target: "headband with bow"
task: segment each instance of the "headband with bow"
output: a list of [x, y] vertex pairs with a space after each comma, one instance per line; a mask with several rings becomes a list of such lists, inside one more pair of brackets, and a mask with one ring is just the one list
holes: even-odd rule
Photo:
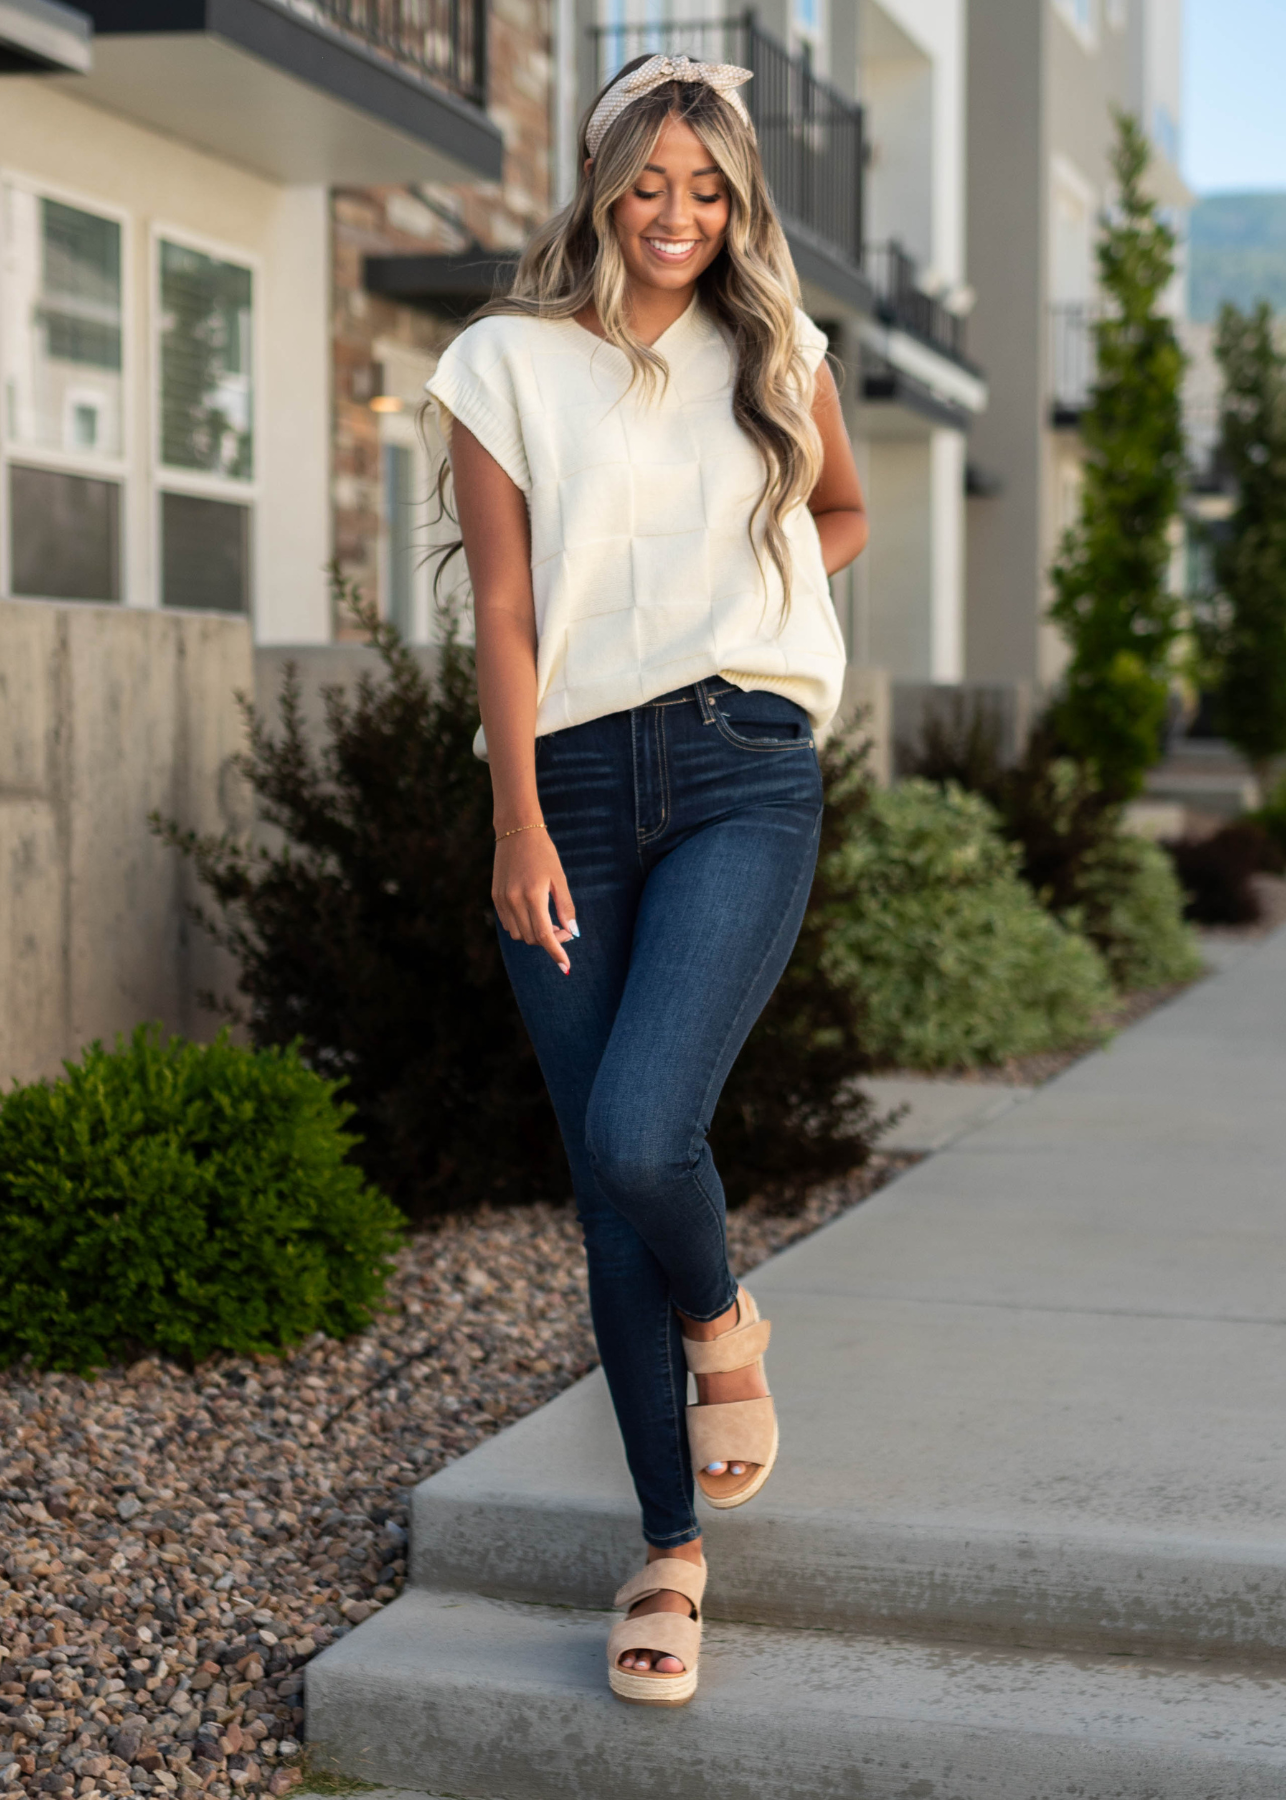
[[674, 57], [655, 55], [606, 92], [591, 116], [586, 131], [587, 148], [591, 157], [596, 156], [607, 129], [631, 103], [664, 83], [672, 81], [702, 83], [712, 88], [726, 100], [747, 127], [751, 127], [750, 116], [740, 96], [735, 90], [753, 77], [753, 71], [730, 64], [712, 64], [691, 60], [684, 54]]

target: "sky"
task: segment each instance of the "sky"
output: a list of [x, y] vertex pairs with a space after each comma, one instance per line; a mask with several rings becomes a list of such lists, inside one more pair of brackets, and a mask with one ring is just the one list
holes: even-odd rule
[[1286, 0], [1183, 0], [1185, 81], [1182, 161], [1186, 178], [1196, 193], [1251, 189], [1286, 190]]

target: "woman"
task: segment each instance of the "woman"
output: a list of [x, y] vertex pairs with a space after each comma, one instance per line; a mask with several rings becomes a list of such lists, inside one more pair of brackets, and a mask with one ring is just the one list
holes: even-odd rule
[[[761, 1360], [770, 1329], [728, 1270], [723, 1192], [705, 1138], [723, 1080], [791, 954], [812, 881], [822, 800], [816, 745], [837, 707], [846, 656], [826, 584], [866, 543], [866, 513], [821, 333], [796, 307], [797, 283], [738, 88], [749, 71], [656, 56], [632, 62], [600, 95], [585, 126], [578, 193], [527, 249], [510, 295], [487, 308], [446, 351], [429, 389], [440, 409], [474, 596], [482, 743], [492, 773], [496, 846], [493, 894], [506, 964], [564, 1135], [585, 1240], [595, 1332], [641, 1507], [648, 1563], [616, 1596], [629, 1611], [609, 1639], [609, 1683], [622, 1699], [681, 1705], [695, 1692], [704, 1565], [692, 1474], [712, 1506], [737, 1507], [761, 1489], [776, 1456], [777, 1426]], [[687, 1407], [687, 1373], [695, 1374], [698, 1404]]]

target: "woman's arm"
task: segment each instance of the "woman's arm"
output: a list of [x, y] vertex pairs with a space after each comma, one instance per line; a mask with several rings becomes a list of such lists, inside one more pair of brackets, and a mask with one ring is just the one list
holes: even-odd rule
[[[567, 974], [571, 967], [564, 946], [573, 935], [574, 910], [557, 851], [545, 830], [517, 830], [542, 820], [535, 773], [536, 673], [537, 638], [530, 566], [530, 526], [524, 494], [472, 434], [456, 420], [451, 432], [451, 462], [458, 516], [473, 589], [476, 635], [478, 692], [492, 780], [496, 847], [492, 897], [502, 924], [514, 939], [542, 946]], [[561, 927], [555, 930], [548, 909], [552, 894]]]
[[824, 459], [821, 475], [807, 503], [816, 523], [827, 575], [833, 575], [853, 561], [868, 543], [869, 527], [863, 493], [832, 372], [824, 360], [817, 369], [813, 416], [821, 435]]

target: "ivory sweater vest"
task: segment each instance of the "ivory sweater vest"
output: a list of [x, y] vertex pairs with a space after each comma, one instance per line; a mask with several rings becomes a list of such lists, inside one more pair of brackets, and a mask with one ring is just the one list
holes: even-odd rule
[[[670, 375], [650, 396], [629, 387], [629, 366], [621, 352], [574, 322], [493, 315], [473, 324], [448, 346], [428, 387], [448, 439], [453, 418], [462, 422], [526, 495], [530, 515], [532, 575], [538, 636], [538, 736], [637, 705], [715, 674], [742, 688], [780, 692], [805, 708], [817, 733], [824, 735], [839, 702], [846, 658], [813, 519], [801, 504], [784, 521], [792, 568], [791, 606], [783, 617], [781, 580], [766, 552], [757, 557], [748, 527], [765, 477], [761, 456], [732, 415], [733, 349], [697, 299], [656, 342]], [[814, 375], [825, 350], [825, 337], [801, 311], [797, 313], [801, 348]]]

